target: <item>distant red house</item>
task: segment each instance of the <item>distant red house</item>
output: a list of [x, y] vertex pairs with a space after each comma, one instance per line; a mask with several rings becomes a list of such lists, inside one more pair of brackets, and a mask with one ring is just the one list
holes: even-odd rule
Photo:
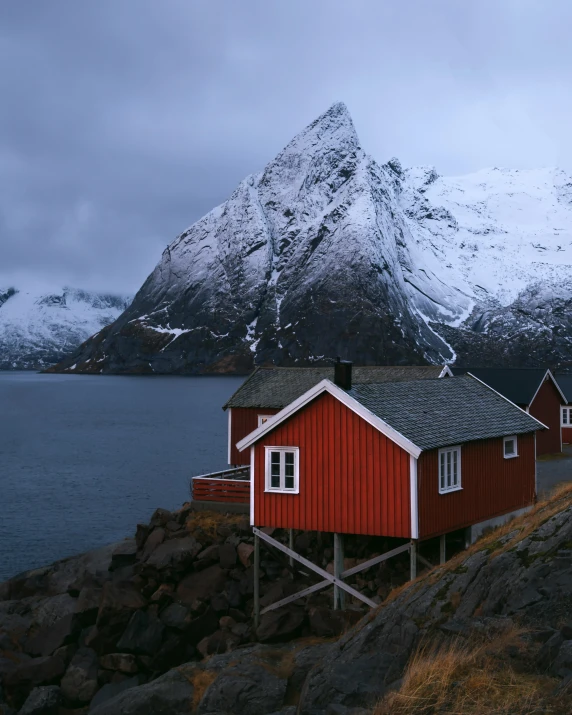
[[[237, 449], [236, 444], [258, 427], [269, 417], [274, 415], [324, 379], [334, 380], [335, 367], [313, 368], [257, 368], [232, 396], [223, 407], [228, 413], [228, 464], [237, 466], [249, 464], [249, 456]], [[433, 379], [453, 375], [448, 367], [443, 366], [387, 366], [353, 367], [354, 381], [361, 383], [394, 382], [408, 380]]]
[[568, 403], [558, 382], [549, 369], [537, 368], [451, 368], [455, 375], [469, 373], [481, 380], [543, 423], [548, 428], [537, 435], [537, 456], [561, 452], [563, 437], [561, 430], [561, 421], [563, 417], [562, 407]]
[[554, 377], [565, 398], [565, 404], [561, 404], [560, 420], [562, 439], [563, 444], [572, 444], [572, 374], [568, 373], [557, 373]]
[[545, 426], [479, 380], [467, 375], [443, 379], [348, 384], [345, 390], [328, 379], [321, 380], [239, 442], [237, 448], [249, 456], [251, 485], [251, 523], [257, 527], [272, 527], [387, 536], [421, 540], [465, 527], [530, 506], [536, 499], [535, 433]]

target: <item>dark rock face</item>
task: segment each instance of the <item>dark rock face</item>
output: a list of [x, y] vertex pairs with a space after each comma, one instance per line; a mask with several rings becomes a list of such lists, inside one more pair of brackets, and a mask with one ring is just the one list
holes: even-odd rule
[[33, 689], [20, 710], [18, 715], [58, 715], [59, 706], [61, 701], [61, 694], [59, 686], [41, 686]]
[[97, 655], [92, 649], [84, 647], [80, 647], [71, 662], [61, 682], [61, 688], [62, 694], [68, 702], [76, 704], [82, 704], [89, 703], [95, 694], [98, 688], [97, 676], [98, 662]]

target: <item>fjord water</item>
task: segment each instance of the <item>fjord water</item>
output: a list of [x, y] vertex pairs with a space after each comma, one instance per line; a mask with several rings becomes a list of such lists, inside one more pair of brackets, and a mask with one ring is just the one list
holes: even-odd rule
[[156, 507], [177, 508], [189, 497], [190, 476], [227, 467], [227, 417], [221, 407], [243, 379], [231, 377], [145, 377], [45, 375], [28, 372], [0, 372], [0, 582], [17, 573], [133, 535], [137, 522], [147, 521]]

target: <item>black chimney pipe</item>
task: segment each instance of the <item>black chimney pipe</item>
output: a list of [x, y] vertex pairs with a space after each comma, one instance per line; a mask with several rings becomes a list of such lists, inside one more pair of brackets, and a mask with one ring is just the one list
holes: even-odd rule
[[334, 383], [341, 388], [345, 390], [350, 390], [352, 386], [352, 361], [343, 361], [338, 357], [336, 360], [334, 368]]

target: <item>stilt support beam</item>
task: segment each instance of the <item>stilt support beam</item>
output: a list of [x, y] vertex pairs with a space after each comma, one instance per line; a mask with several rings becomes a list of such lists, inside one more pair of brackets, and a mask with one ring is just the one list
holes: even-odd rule
[[412, 540], [410, 543], [410, 580], [415, 580], [417, 576], [417, 556], [418, 546], [416, 540]]
[[260, 539], [256, 529], [254, 529], [255, 534], [254, 539], [254, 626], [256, 630], [260, 622]]
[[[289, 529], [289, 547], [293, 552], [294, 546], [294, 531], [293, 529]], [[294, 559], [291, 557], [289, 557], [289, 563], [292, 570], [293, 570], [294, 566]], [[292, 573], [292, 577], [294, 577], [294, 573]]]
[[440, 537], [440, 564], [442, 565], [446, 563], [446, 534], [442, 534]]
[[[338, 579], [342, 580], [342, 576], [344, 561], [344, 548], [343, 535], [338, 533], [334, 533], [334, 576]], [[344, 610], [345, 602], [345, 595], [342, 589], [340, 589], [338, 585], [334, 585], [334, 610]]]

